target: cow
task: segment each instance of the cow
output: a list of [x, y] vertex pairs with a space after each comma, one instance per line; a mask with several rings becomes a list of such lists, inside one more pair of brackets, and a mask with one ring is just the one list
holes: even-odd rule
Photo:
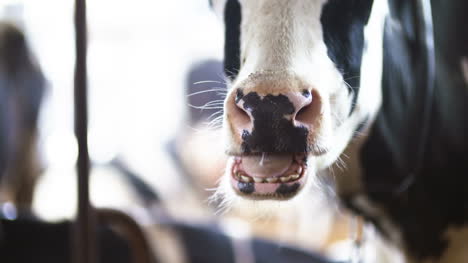
[[1, 21], [0, 26], [0, 202], [12, 202], [22, 209], [28, 210], [32, 204], [34, 187], [41, 171], [36, 147], [38, 134], [37, 126], [40, 108], [46, 87], [46, 80], [38, 63], [32, 53], [25, 36], [19, 27], [9, 22]]
[[210, 0], [211, 6], [223, 21], [225, 30], [224, 69], [230, 87], [224, 103], [223, 132], [229, 161], [215, 198], [222, 198], [227, 205], [265, 205], [275, 202], [294, 202], [316, 185], [331, 191], [340, 205], [365, 219], [389, 245], [396, 249], [394, 262], [410, 262], [455, 263], [468, 261], [468, 176], [468, 107], [467, 60], [468, 52], [467, 1], [407, 0]]

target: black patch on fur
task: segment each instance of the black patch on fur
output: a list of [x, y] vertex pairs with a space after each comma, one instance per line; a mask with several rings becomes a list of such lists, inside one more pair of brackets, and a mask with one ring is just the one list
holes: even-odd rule
[[255, 187], [254, 183], [250, 182], [248, 183], [242, 182], [238, 182], [238, 187], [241, 192], [245, 194], [253, 194], [251, 193], [255, 192]]
[[240, 49], [241, 23], [242, 17], [241, 10], [241, 6], [238, 0], [228, 0], [226, 4], [224, 12], [225, 32], [224, 60], [224, 70], [227, 77], [232, 80], [236, 77], [240, 68]]
[[352, 102], [350, 114], [354, 111], [359, 91], [360, 81], [360, 70], [364, 45], [364, 28], [368, 21], [373, 3], [373, 0], [329, 0], [324, 6], [322, 12], [321, 19], [324, 41], [327, 47], [328, 55], [342, 73], [344, 79], [349, 85], [349, 90], [352, 95]]
[[281, 94], [277, 96], [269, 95], [262, 98], [255, 92], [251, 92], [243, 97], [244, 105], [243, 103], [244, 110], [250, 112], [253, 118], [253, 128], [252, 132], [244, 131], [242, 135], [243, 142], [242, 147], [243, 151], [247, 153], [252, 152], [308, 152], [307, 140], [308, 132], [307, 128], [294, 126], [291, 119], [287, 119], [285, 115], [290, 115], [294, 113], [295, 109], [289, 98]]
[[280, 195], [290, 195], [295, 194], [299, 189], [300, 185], [299, 183], [295, 183], [291, 185], [283, 184], [282, 184], [277, 188], [276, 193]]

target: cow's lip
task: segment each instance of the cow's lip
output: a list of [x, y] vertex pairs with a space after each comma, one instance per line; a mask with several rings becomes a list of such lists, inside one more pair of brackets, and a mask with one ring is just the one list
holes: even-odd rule
[[295, 196], [302, 188], [305, 184], [307, 179], [307, 155], [303, 153], [292, 154], [293, 162], [286, 172], [279, 175], [256, 177], [248, 174], [240, 168], [243, 159], [246, 155], [233, 156], [230, 169], [230, 179], [231, 185], [237, 194], [250, 199], [259, 200], [288, 200]]

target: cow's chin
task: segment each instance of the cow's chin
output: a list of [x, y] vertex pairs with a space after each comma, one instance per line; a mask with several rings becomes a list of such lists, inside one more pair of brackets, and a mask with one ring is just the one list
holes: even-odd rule
[[308, 198], [306, 193], [313, 189], [314, 195], [319, 194], [324, 190], [320, 188], [324, 182], [328, 182], [327, 176], [328, 170], [336, 161], [344, 150], [351, 136], [347, 132], [339, 134], [338, 139], [332, 140], [336, 143], [335, 147], [322, 148], [327, 150], [322, 152], [300, 153], [285, 153], [281, 154], [267, 153], [261, 153], [237, 155], [229, 156], [225, 172], [215, 196], [216, 198], [222, 198], [223, 205], [228, 206], [236, 206], [237, 201], [272, 201], [281, 202], [295, 200], [299, 200], [303, 197]]
[[304, 153], [286, 153], [282, 154], [266, 153], [260, 153], [258, 154], [252, 154], [236, 156], [231, 156], [227, 168], [224, 180], [228, 180], [231, 188], [235, 194], [244, 198], [252, 200], [281, 200], [279, 201], [289, 200], [296, 196], [304, 187], [310, 175], [309, 168], [308, 155]]

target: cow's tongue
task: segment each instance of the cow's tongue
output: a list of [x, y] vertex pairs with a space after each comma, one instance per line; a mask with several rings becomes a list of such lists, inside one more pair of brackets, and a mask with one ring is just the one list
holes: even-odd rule
[[269, 154], [265, 153], [260, 155], [244, 156], [242, 158], [242, 165], [241, 163], [242, 170], [246, 172], [250, 176], [262, 178], [275, 177], [280, 176], [286, 172], [291, 165], [293, 161], [293, 155], [273, 154]]

